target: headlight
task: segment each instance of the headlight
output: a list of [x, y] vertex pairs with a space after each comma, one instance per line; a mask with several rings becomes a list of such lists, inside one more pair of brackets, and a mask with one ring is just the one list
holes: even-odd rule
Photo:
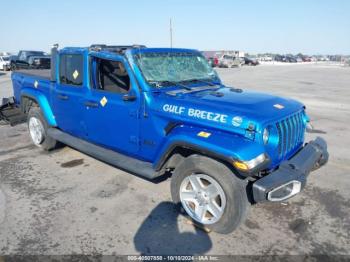
[[263, 132], [263, 141], [265, 145], [268, 143], [269, 139], [269, 132], [268, 128], [265, 128]]
[[306, 125], [306, 131], [310, 133], [312, 132], [314, 128], [313, 129], [313, 125], [309, 122], [307, 122]]
[[311, 123], [311, 121], [307, 114], [304, 112], [303, 116], [303, 120], [305, 124], [306, 132], [312, 132], [314, 128], [313, 127]]

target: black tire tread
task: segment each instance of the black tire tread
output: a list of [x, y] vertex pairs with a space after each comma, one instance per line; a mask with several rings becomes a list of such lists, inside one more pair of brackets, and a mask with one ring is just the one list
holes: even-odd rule
[[33, 116], [37, 118], [43, 123], [45, 134], [44, 133], [45, 137], [44, 140], [40, 146], [43, 150], [48, 151], [52, 150], [52, 149], [56, 148], [57, 144], [58, 144], [56, 140], [52, 138], [47, 135], [47, 131], [49, 127], [49, 126], [44, 116], [43, 115], [41, 110], [40, 107], [36, 106], [31, 106], [30, 110], [29, 110], [27, 119], [29, 124], [29, 118]]
[[195, 172], [201, 172], [211, 176], [220, 184], [225, 192], [227, 203], [224, 214], [218, 222], [210, 225], [202, 225], [193, 220], [193, 223], [201, 227], [204, 227], [215, 232], [225, 234], [231, 233], [234, 230], [244, 221], [248, 213], [250, 205], [246, 190], [246, 181], [239, 178], [224, 164], [214, 159], [200, 155], [191, 155], [182, 161], [175, 170], [171, 182], [171, 193], [174, 203], [181, 206], [179, 191], [181, 183], [185, 177]]

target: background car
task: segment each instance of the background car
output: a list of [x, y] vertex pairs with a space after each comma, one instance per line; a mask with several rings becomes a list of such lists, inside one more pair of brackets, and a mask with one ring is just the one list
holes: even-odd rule
[[311, 62], [311, 57], [307, 56], [303, 56], [302, 58], [303, 62]]
[[303, 58], [299, 56], [295, 57], [295, 58], [298, 63], [303, 62]]
[[273, 60], [272, 56], [266, 55], [259, 58], [260, 61], [268, 62], [271, 62]]
[[280, 62], [286, 62], [286, 56], [282, 55], [276, 55], [274, 58], [275, 61]]
[[17, 56], [11, 56], [10, 62], [10, 66], [12, 71], [19, 69], [49, 69], [50, 67], [50, 63], [51, 59], [49, 55], [46, 53], [42, 51], [32, 51], [20, 50]]
[[298, 62], [296, 58], [297, 57], [295, 57], [291, 55], [287, 55], [286, 58], [286, 62], [293, 63], [297, 63]]
[[238, 58], [231, 55], [222, 55], [218, 60], [218, 67], [225, 68], [240, 67], [242, 65], [242, 61]]
[[243, 59], [244, 65], [248, 65], [253, 66], [259, 65], [259, 62], [255, 59], [247, 57], [243, 57]]
[[10, 57], [8, 56], [0, 56], [0, 70], [1, 70], [5, 71], [10, 69]]
[[218, 65], [218, 58], [214, 57], [210, 57], [207, 59], [209, 64], [213, 67], [217, 67]]

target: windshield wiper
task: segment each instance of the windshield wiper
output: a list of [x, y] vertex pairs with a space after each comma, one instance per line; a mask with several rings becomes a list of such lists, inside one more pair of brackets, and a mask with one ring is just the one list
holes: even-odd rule
[[200, 82], [206, 84], [210, 86], [217, 86], [221, 84], [215, 84], [217, 83], [210, 82], [200, 79], [192, 79], [188, 80], [181, 81], [183, 82]]
[[148, 82], [155, 83], [157, 87], [162, 87], [162, 84], [170, 84], [176, 86], [180, 86], [186, 89], [187, 90], [192, 90], [192, 88], [184, 84], [181, 84], [180, 82], [165, 80], [163, 81], [150, 81]]

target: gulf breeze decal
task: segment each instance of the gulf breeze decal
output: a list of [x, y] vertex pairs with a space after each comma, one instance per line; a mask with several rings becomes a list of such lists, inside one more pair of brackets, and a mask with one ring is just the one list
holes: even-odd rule
[[[191, 108], [187, 108], [183, 106], [172, 105], [168, 104], [164, 104], [162, 108], [164, 112], [172, 113], [178, 115], [186, 115], [190, 117], [205, 120], [221, 123], [225, 124], [230, 122], [229, 121], [229, 116], [225, 114], [222, 114], [209, 111], [202, 110]], [[231, 120], [231, 123], [235, 126], [240, 126], [243, 121], [239, 116], [239, 121], [235, 121]], [[237, 117], [234, 118], [237, 120]]]

